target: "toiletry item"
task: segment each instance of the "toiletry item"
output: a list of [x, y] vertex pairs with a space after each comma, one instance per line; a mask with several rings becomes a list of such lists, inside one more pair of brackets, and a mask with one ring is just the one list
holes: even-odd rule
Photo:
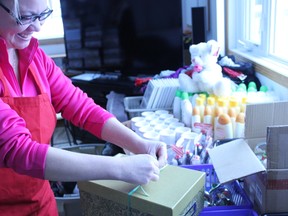
[[214, 133], [214, 138], [215, 140], [228, 139], [232, 139], [233, 137], [233, 128], [230, 116], [228, 114], [224, 113], [219, 115], [218, 120]]
[[212, 125], [213, 118], [213, 114], [212, 113], [211, 107], [206, 105], [204, 109], [204, 112], [203, 123], [207, 124], [211, 124]]
[[176, 92], [176, 94], [174, 98], [173, 105], [173, 110], [172, 110], [174, 117], [179, 119], [180, 121], [181, 119], [181, 99], [182, 91], [178, 89]]
[[237, 115], [237, 117], [235, 123], [235, 127], [234, 138], [244, 138], [245, 134], [244, 136], [245, 130], [245, 113], [241, 112]]
[[201, 123], [201, 119], [200, 108], [197, 106], [196, 105], [193, 109], [191, 120], [191, 124], [192, 130], [193, 131], [197, 133], [200, 133], [201, 129], [196, 127], [196, 125], [194, 124]]
[[186, 92], [182, 92], [181, 109], [181, 119], [183, 123], [184, 123], [186, 127], [191, 127], [191, 121], [192, 109], [192, 105], [189, 99], [188, 93]]

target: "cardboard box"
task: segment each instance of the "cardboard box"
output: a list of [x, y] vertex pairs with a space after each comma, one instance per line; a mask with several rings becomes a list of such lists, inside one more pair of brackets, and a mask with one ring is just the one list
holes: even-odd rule
[[288, 212], [287, 197], [288, 199], [288, 126], [268, 126], [266, 130], [267, 134], [266, 140], [267, 144], [267, 168], [262, 164], [248, 145], [247, 140], [239, 139], [214, 148], [209, 153], [215, 169], [220, 182], [223, 183], [237, 179], [244, 178], [244, 188], [255, 208], [260, 214], [269, 213], [281, 213]]
[[140, 189], [131, 195], [127, 195], [137, 186], [120, 181], [103, 180], [83, 182], [79, 182], [78, 185], [80, 192], [82, 210], [84, 216], [95, 215], [118, 215], [157, 215], [173, 216], [184, 215], [199, 215], [204, 206], [204, 191], [205, 173], [198, 171], [169, 165], [160, 172], [160, 180], [156, 182], [151, 182], [142, 188], [150, 195], [146, 197]]
[[245, 123], [245, 138], [251, 148], [254, 150], [255, 146], [261, 142], [266, 142], [267, 131], [267, 127], [269, 126], [288, 125], [288, 117], [287, 113], [288, 107], [288, 101], [282, 101], [278, 102], [271, 103], [253, 104], [249, 104], [246, 106]]

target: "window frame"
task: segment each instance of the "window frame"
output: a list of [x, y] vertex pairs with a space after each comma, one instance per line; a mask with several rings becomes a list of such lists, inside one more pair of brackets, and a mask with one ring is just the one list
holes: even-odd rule
[[[261, 74], [274, 81], [287, 88], [288, 86], [288, 67], [287, 63], [284, 63], [276, 59], [271, 56], [261, 56], [257, 53], [253, 53], [241, 50], [237, 44], [238, 39], [237, 38], [237, 33], [235, 25], [237, 22], [237, 15], [239, 16], [240, 11], [236, 9], [231, 1], [226, 0], [225, 7], [226, 20], [225, 22], [227, 27], [225, 36], [226, 40], [226, 55], [232, 55], [236, 56], [237, 60], [241, 61], [245, 61], [252, 62], [254, 66], [256, 71]], [[268, 49], [268, 47], [262, 47], [262, 49]], [[240, 32], [243, 32], [243, 29], [240, 28]], [[232, 15], [236, 13], [236, 17]], [[236, 2], [233, 0], [234, 4]], [[238, 7], [239, 9], [239, 4]]]

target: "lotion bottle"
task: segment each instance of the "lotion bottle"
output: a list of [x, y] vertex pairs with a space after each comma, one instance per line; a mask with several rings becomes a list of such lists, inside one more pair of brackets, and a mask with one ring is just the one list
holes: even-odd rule
[[245, 128], [245, 113], [241, 112], [237, 115], [237, 116], [235, 124], [235, 129], [234, 138], [244, 138]]
[[189, 99], [189, 96], [187, 92], [182, 92], [181, 109], [181, 119], [183, 123], [184, 123], [186, 127], [190, 127], [191, 129], [191, 121], [192, 109], [192, 105]]
[[222, 139], [232, 139], [233, 137], [233, 129], [232, 125], [231, 120], [228, 114], [224, 113], [222, 114], [220, 114], [219, 118], [218, 116], [218, 121], [214, 135], [215, 135], [215, 140]]
[[173, 113], [174, 117], [180, 120], [181, 122], [181, 99], [182, 91], [178, 89], [176, 90], [176, 94], [174, 98], [173, 105]]
[[196, 103], [195, 106], [199, 108], [200, 113], [200, 117], [202, 123], [203, 122], [204, 116], [204, 101], [203, 97], [198, 96], [196, 99]]
[[195, 106], [194, 105], [193, 109], [191, 121], [192, 129], [193, 132], [200, 133], [201, 129], [197, 128], [196, 126], [195, 128], [195, 123], [201, 123], [201, 119], [199, 107]]
[[211, 107], [206, 105], [204, 109], [204, 112], [203, 123], [212, 125], [213, 116], [212, 113]]

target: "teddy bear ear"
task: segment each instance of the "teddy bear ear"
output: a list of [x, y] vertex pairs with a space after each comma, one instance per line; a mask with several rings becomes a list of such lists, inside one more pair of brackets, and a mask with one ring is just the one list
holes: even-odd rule
[[219, 56], [220, 48], [220, 47], [217, 41], [213, 40], [209, 40], [207, 43], [207, 44], [209, 47], [210, 51], [210, 55], [218, 57]]

